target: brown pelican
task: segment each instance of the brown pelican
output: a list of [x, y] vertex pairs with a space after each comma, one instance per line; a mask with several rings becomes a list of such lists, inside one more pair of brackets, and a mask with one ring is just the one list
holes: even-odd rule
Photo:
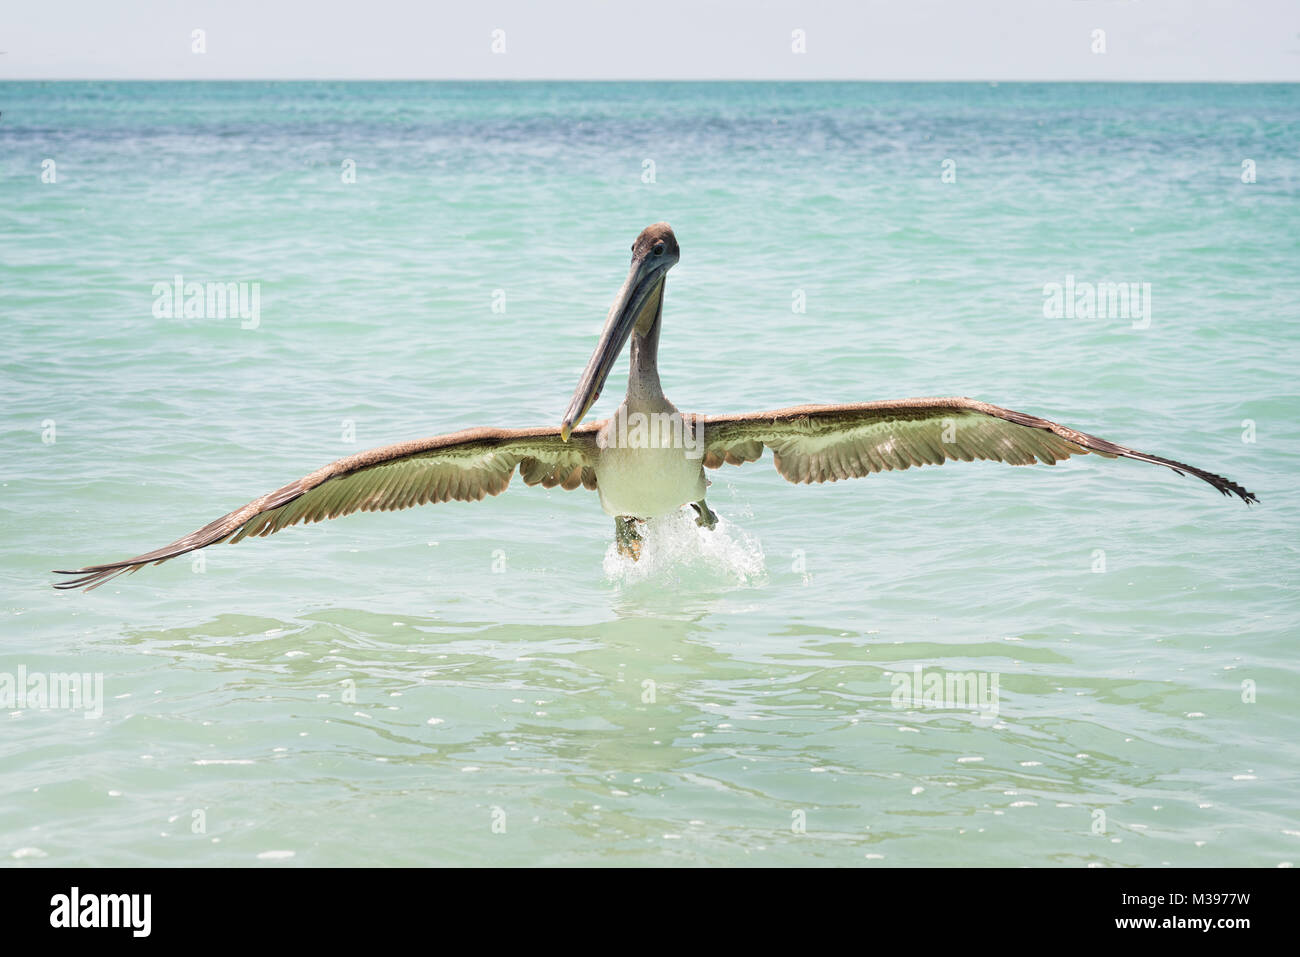
[[[1226, 478], [1173, 460], [1140, 452], [1044, 419], [968, 398], [918, 398], [839, 405], [809, 405], [749, 414], [709, 416], [680, 413], [663, 394], [656, 366], [666, 273], [679, 259], [679, 245], [667, 222], [643, 229], [632, 247], [631, 267], [559, 428], [474, 429], [386, 446], [344, 458], [263, 496], [164, 547], [124, 560], [56, 573], [74, 576], [55, 587], [92, 589], [118, 575], [217, 543], [270, 534], [300, 522], [314, 522], [360, 511], [394, 510], [434, 502], [476, 500], [505, 491], [517, 469], [527, 485], [596, 490], [605, 511], [614, 517], [619, 552], [639, 558], [641, 521], [693, 505], [699, 525], [712, 529], [718, 520], [705, 501], [705, 469], [756, 461], [770, 447], [777, 471], [792, 483], [818, 483], [956, 460], [988, 459], [1018, 465], [1049, 463], [1088, 453], [1152, 463], [1199, 478], [1225, 495], [1236, 495], [1249, 505], [1257, 496]], [[609, 420], [581, 425], [629, 338], [631, 342], [630, 382], [623, 402]]]

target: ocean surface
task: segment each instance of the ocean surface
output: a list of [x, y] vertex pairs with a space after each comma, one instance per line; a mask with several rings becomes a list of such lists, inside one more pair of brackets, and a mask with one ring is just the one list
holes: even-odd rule
[[[0, 584], [0, 860], [9, 865], [1283, 865], [1300, 861], [1300, 515], [1294, 490], [1300, 459], [1300, 86], [886, 84], [0, 83]], [[674, 225], [683, 255], [668, 281], [660, 362], [665, 391], [681, 409], [714, 413], [918, 395], [972, 395], [1227, 475], [1260, 495], [1253, 508], [1159, 467], [1085, 456], [1050, 468], [958, 463], [819, 486], [790, 486], [764, 460], [711, 473], [717, 532], [698, 531], [687, 516], [657, 522], [638, 566], [612, 553], [613, 524], [592, 493], [513, 486], [497, 499], [348, 517], [154, 566], [89, 593], [53, 591], [50, 570], [127, 557], [164, 544], [329, 461], [374, 446], [481, 425], [558, 425], [643, 226], [662, 219]], [[246, 315], [169, 315], [175, 281], [247, 285]], [[1119, 283], [1144, 310], [1051, 308], [1053, 286]], [[42, 699], [32, 690], [67, 673], [89, 674], [86, 696]], [[605, 417], [622, 397], [625, 357], [592, 415]], [[987, 692], [973, 703], [951, 689], [970, 679]]]

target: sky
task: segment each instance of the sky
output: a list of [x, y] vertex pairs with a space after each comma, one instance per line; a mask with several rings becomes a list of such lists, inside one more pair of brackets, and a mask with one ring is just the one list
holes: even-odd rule
[[[755, 79], [1300, 81], [1300, 0], [723, 0], [305, 0], [8, 0], [0, 14], [0, 79]], [[203, 52], [195, 52], [194, 30], [202, 30]], [[1099, 52], [1096, 31], [1104, 31], [1104, 52]]]

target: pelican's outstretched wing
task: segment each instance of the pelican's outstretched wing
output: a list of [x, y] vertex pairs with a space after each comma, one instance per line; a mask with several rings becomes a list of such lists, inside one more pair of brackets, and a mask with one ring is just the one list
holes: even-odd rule
[[759, 459], [765, 447], [773, 449], [777, 471], [792, 483], [812, 483], [864, 476], [870, 473], [959, 460], [989, 459], [1016, 465], [1057, 462], [1072, 455], [1094, 453], [1110, 458], [1123, 457], [1165, 466], [1181, 474], [1192, 474], [1226, 495], [1235, 495], [1248, 504], [1258, 500], [1254, 494], [1224, 477], [1172, 460], [1143, 453], [1044, 419], [963, 397], [890, 400], [848, 405], [810, 405], [750, 414], [706, 417], [704, 429], [705, 465], [741, 464]]
[[92, 589], [116, 576], [226, 540], [236, 542], [247, 536], [265, 536], [299, 522], [314, 522], [362, 511], [392, 510], [448, 500], [474, 501], [506, 490], [517, 467], [526, 484], [595, 489], [595, 433], [603, 423], [592, 423], [575, 431], [568, 442], [562, 440], [558, 429], [475, 429], [382, 447], [341, 459], [260, 498], [166, 546], [130, 559], [55, 573], [78, 576], [58, 583], [54, 587]]

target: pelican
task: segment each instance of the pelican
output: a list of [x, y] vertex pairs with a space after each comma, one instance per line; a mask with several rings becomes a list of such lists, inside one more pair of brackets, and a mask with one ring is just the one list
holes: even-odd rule
[[[1135, 450], [1035, 416], [964, 397], [899, 399], [836, 405], [805, 405], [765, 412], [708, 416], [679, 412], [662, 392], [657, 366], [666, 274], [679, 261], [679, 246], [670, 225], [661, 221], [644, 229], [633, 244], [630, 270], [610, 309], [598, 342], [558, 428], [479, 428], [390, 445], [343, 458], [266, 494], [164, 547], [124, 560], [55, 573], [72, 576], [54, 587], [92, 589], [121, 574], [218, 543], [272, 534], [292, 525], [335, 518], [359, 511], [388, 511], [448, 500], [475, 501], [505, 491], [517, 469], [526, 485], [595, 490], [605, 512], [614, 517], [618, 552], [635, 560], [640, 557], [644, 521], [691, 505], [699, 525], [711, 530], [719, 520], [706, 503], [706, 470], [756, 461], [770, 448], [779, 474], [792, 483], [819, 483], [954, 461], [992, 460], [1014, 465], [1049, 464], [1087, 453], [1155, 464], [1201, 479], [1223, 494], [1254, 503], [1258, 497], [1229, 479], [1173, 460]], [[629, 384], [624, 400], [610, 419], [582, 424], [629, 339], [631, 343]]]

